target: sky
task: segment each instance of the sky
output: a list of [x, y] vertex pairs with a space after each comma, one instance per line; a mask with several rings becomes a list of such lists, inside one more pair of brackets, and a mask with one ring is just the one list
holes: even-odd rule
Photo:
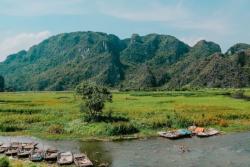
[[21, 50], [25, 50], [51, 36], [61, 33], [79, 31], [96, 31], [110, 33], [117, 35], [122, 39], [130, 37], [134, 33], [142, 35], [153, 33], [165, 34], [174, 36], [192, 46], [198, 41], [203, 39], [218, 43], [224, 51], [236, 43], [250, 43], [250, 0], [0, 0], [0, 61], [4, 61], [8, 55], [15, 53]]

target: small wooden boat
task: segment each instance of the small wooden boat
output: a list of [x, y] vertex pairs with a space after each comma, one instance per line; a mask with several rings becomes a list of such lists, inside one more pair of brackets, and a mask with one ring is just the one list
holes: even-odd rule
[[48, 148], [45, 152], [44, 159], [47, 161], [56, 161], [57, 159], [58, 154], [58, 150], [53, 148]]
[[33, 149], [32, 152], [31, 152], [29, 157], [30, 161], [37, 162], [39, 162], [43, 160], [44, 158], [44, 151], [42, 150], [37, 149]]
[[10, 147], [4, 152], [6, 156], [16, 156], [18, 152], [18, 148], [14, 147]]
[[13, 142], [9, 145], [11, 146], [5, 151], [5, 155], [8, 156], [16, 156], [21, 145], [21, 143], [17, 142]]
[[57, 163], [59, 165], [69, 165], [73, 163], [73, 156], [72, 152], [61, 152], [58, 154]]
[[93, 164], [85, 154], [75, 154], [74, 157], [74, 162], [77, 167], [88, 167], [93, 166]]
[[26, 146], [21, 146], [18, 150], [17, 156], [19, 157], [17, 158], [25, 158], [29, 157], [29, 156], [34, 149], [35, 149], [34, 145], [24, 145]]
[[197, 133], [204, 132], [205, 129], [202, 127], [201, 127], [192, 126], [188, 127], [189, 132], [190, 130], [195, 136]]
[[176, 139], [180, 138], [179, 134], [174, 131], [168, 131], [166, 132], [158, 132], [158, 135], [162, 137], [172, 139]]
[[178, 130], [163, 132], [158, 132], [159, 136], [170, 139], [177, 139], [187, 137], [191, 137], [192, 133], [191, 131], [184, 129], [180, 129]]
[[202, 132], [197, 133], [196, 135], [199, 137], [208, 137], [216, 135], [220, 133], [218, 130], [211, 128], [207, 129], [206, 129]]
[[20, 143], [21, 147], [34, 147], [34, 148], [39, 144], [37, 143], [32, 142], [30, 143]]
[[14, 142], [10, 143], [10, 145], [12, 148], [16, 148], [20, 147], [22, 143], [17, 142]]
[[0, 147], [0, 154], [2, 154], [6, 151], [7, 151], [10, 146], [9, 144], [2, 144]]

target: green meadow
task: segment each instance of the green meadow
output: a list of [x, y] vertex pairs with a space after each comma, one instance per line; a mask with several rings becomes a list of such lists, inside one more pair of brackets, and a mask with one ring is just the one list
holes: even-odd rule
[[[246, 131], [250, 129], [250, 100], [242, 98], [235, 98], [231, 96], [236, 90], [230, 89], [205, 89], [194, 91], [170, 91], [148, 92], [137, 91], [127, 92], [113, 92], [113, 102], [105, 105], [104, 113], [105, 119], [99, 122], [88, 123], [83, 120], [84, 113], [80, 111], [81, 99], [72, 92], [28, 92], [0, 93], [0, 135], [27, 135], [50, 139], [65, 139], [98, 140], [104, 140], [156, 136], [157, 131], [170, 129], [183, 128], [194, 124], [198, 126], [210, 127], [214, 127], [226, 132]], [[245, 96], [250, 95], [250, 89], [245, 89]]]

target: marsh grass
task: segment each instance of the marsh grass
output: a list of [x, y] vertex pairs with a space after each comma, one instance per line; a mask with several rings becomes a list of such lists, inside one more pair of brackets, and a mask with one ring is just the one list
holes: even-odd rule
[[[113, 103], [106, 103], [103, 115], [98, 122], [90, 122], [84, 121], [84, 114], [80, 110], [81, 100], [75, 97], [72, 92], [28, 92], [6, 93], [0, 93], [0, 134], [30, 135], [49, 138], [105, 138], [111, 136], [136, 134], [138, 136], [149, 136], [156, 135], [156, 131], [179, 128], [183, 128], [194, 124], [199, 126], [214, 127], [227, 131], [233, 131], [250, 130], [250, 105], [249, 101], [234, 98], [228, 95], [235, 91], [231, 89], [202, 89], [204, 90], [188, 91], [130, 92], [115, 92], [113, 95]], [[245, 94], [249, 96], [250, 90], [245, 88]]]

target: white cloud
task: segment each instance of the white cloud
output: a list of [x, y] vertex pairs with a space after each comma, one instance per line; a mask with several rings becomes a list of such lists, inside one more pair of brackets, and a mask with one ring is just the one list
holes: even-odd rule
[[[79, 14], [83, 14], [92, 10], [88, 10], [89, 2], [86, 0], [1, 0], [0, 5], [1, 3], [0, 10], [0, 15], [17, 16], [33, 16], [56, 15], [67, 15], [74, 14], [72, 15]], [[84, 9], [82, 8], [84, 5]]]
[[43, 32], [33, 33], [22, 33], [15, 36], [8, 37], [0, 41], [0, 62], [5, 60], [8, 55], [15, 53], [21, 50], [26, 50], [30, 48], [32, 46], [39, 43], [50, 36], [52, 34], [48, 31], [41, 31]]
[[189, 13], [185, 8], [183, 8], [181, 1], [180, 2], [173, 5], [164, 5], [156, 1], [152, 1], [148, 4], [144, 4], [145, 6], [141, 8], [126, 7], [118, 5], [113, 5], [102, 2], [98, 3], [99, 8], [102, 13], [111, 16], [118, 18], [125, 19], [133, 21], [156, 21], [161, 22], [172, 21], [182, 19], [184, 19], [188, 17]]
[[188, 1], [179, 0], [174, 4], [164, 4], [159, 1], [152, 1], [149, 3], [145, 3], [143, 7], [137, 8], [129, 6], [124, 7], [120, 4], [108, 4], [103, 2], [98, 3], [99, 9], [102, 13], [113, 17], [132, 21], [143, 22], [160, 22], [168, 27], [172, 27], [181, 30], [197, 30], [202, 31], [208, 33], [216, 33], [222, 35], [230, 32], [230, 26], [227, 22], [224, 17], [215, 17], [216, 11], [211, 13], [209, 16], [201, 15], [194, 10], [192, 10], [183, 3]]
[[181, 38], [180, 39], [180, 40], [186, 43], [191, 46], [193, 46], [198, 42], [201, 40], [204, 40], [206, 38], [202, 37], [183, 37]]

